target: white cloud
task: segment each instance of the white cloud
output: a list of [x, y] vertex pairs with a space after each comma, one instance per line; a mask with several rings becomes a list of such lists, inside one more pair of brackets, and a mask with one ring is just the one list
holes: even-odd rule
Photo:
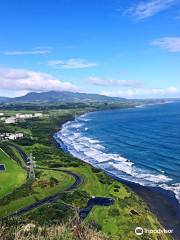
[[114, 97], [136, 98], [157, 98], [176, 97], [180, 97], [180, 88], [173, 86], [168, 87], [164, 88], [159, 88], [149, 87], [138, 81], [117, 80], [102, 78], [94, 77], [90, 77], [89, 76], [88, 81], [97, 86], [104, 87], [104, 91], [101, 91], [101, 94]]
[[171, 87], [165, 88], [139, 88], [135, 89], [119, 90], [111, 92], [105, 91], [103, 91], [100, 93], [108, 96], [124, 97], [131, 98], [151, 98], [176, 97], [180, 97], [180, 89], [176, 87], [172, 86]]
[[50, 61], [48, 62], [48, 66], [55, 68], [66, 69], [76, 69], [87, 68], [97, 66], [97, 64], [96, 63], [88, 62], [87, 60], [76, 58], [71, 58], [73, 59], [69, 59], [65, 61], [60, 60], [56, 60]]
[[10, 56], [30, 55], [42, 55], [51, 53], [51, 49], [53, 48], [47, 47], [38, 47], [31, 50], [23, 51], [22, 50], [20, 51], [8, 51], [4, 52], [5, 55]]
[[150, 17], [160, 12], [165, 10], [174, 5], [179, 1], [177, 0], [152, 0], [148, 1], [142, 1], [136, 5], [130, 8], [126, 13], [130, 14], [135, 17], [135, 18], [140, 20], [143, 19]]
[[169, 51], [170, 52], [180, 52], [180, 37], [163, 37], [165, 38], [158, 39], [153, 41], [151, 44], [152, 45], [158, 46]]
[[139, 88], [143, 86], [141, 82], [137, 81], [120, 80], [108, 79], [105, 78], [93, 77], [94, 76], [90, 77], [89, 76], [88, 81], [91, 83], [98, 86], [113, 86], [130, 87], [135, 88], [139, 87]]
[[0, 88], [1, 90], [18, 91], [22, 92], [23, 91], [47, 91], [51, 90], [64, 91], [77, 91], [78, 89], [77, 87], [70, 83], [61, 81], [52, 76], [52, 75], [40, 72], [36, 72], [28, 70], [20, 69], [6, 69], [4, 70], [0, 70]]

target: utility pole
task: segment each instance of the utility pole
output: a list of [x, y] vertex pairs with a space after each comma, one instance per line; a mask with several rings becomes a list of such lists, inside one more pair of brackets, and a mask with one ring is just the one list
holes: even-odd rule
[[36, 167], [35, 161], [33, 161], [33, 157], [31, 153], [29, 158], [28, 156], [28, 158], [27, 161], [28, 159], [27, 165], [28, 163], [27, 168], [29, 168], [29, 179], [31, 180], [35, 180], [35, 170], [34, 170]]

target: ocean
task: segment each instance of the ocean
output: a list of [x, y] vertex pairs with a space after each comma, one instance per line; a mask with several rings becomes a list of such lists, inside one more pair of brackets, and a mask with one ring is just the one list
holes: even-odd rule
[[61, 139], [66, 150], [76, 157], [108, 172], [123, 179], [138, 183], [144, 186], [158, 186], [165, 189], [173, 191], [180, 203], [180, 103], [171, 103], [138, 107], [139, 108], [94, 112], [77, 117], [74, 121], [64, 124], [62, 130], [56, 134], [57, 138]]

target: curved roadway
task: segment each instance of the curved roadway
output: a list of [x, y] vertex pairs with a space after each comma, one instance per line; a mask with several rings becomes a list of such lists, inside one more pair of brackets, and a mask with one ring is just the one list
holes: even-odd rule
[[[49, 203], [57, 201], [60, 197], [60, 194], [65, 192], [74, 190], [78, 188], [83, 182], [83, 178], [79, 175], [75, 173], [68, 170], [64, 170], [53, 168], [39, 168], [41, 167], [37, 168], [40, 169], [63, 172], [71, 176], [75, 179], [75, 182], [71, 185], [65, 189], [53, 195], [46, 197], [45, 198], [34, 203], [26, 207], [20, 209], [9, 215], [2, 218], [2, 220], [4, 220], [10, 217], [14, 217], [19, 216], [26, 213], [43, 205]], [[28, 160], [28, 155], [19, 147], [18, 146], [11, 143], [9, 143], [10, 146], [16, 149], [26, 163]]]

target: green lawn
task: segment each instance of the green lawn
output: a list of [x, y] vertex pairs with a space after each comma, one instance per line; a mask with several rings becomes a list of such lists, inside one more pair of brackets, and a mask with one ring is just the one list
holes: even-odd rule
[[[36, 181], [29, 185], [24, 187], [25, 188], [22, 187], [16, 190], [16, 193], [12, 196], [10, 200], [8, 198], [7, 200], [7, 204], [1, 204], [0, 212], [0, 216], [7, 215], [19, 209], [27, 206], [34, 203], [39, 200], [52, 195], [66, 188], [74, 182], [74, 178], [62, 172], [53, 171], [49, 170], [44, 170], [40, 172], [40, 176], [37, 177]], [[51, 185], [51, 180], [52, 178], [57, 180], [57, 184]]]
[[0, 173], [0, 198], [4, 197], [6, 195], [11, 192], [16, 188], [23, 184], [26, 180], [26, 171], [24, 170], [13, 160], [0, 149], [0, 164], [5, 164], [5, 166], [6, 170], [1, 172]]

